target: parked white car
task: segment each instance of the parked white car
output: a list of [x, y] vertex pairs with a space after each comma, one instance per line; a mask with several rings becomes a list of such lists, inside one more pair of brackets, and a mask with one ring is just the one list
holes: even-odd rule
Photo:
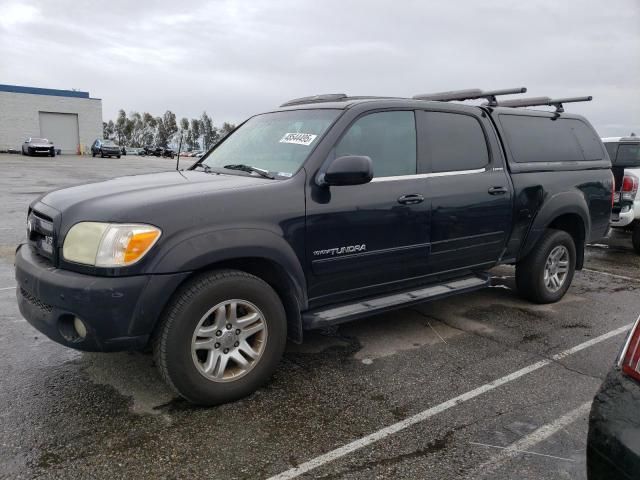
[[611, 159], [616, 186], [611, 223], [611, 227], [622, 228], [632, 231], [632, 241], [635, 251], [640, 254], [640, 196], [638, 192], [640, 181], [640, 137], [633, 135], [626, 137], [611, 137], [602, 139]]

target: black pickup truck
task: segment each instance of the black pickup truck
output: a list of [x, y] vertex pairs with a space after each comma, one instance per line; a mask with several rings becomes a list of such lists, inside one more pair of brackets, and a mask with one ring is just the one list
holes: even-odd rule
[[[584, 260], [584, 243], [604, 236], [609, 228], [613, 188], [610, 160], [596, 132], [583, 117], [564, 113], [558, 100], [556, 113], [501, 106], [492, 93], [473, 90], [405, 99], [354, 97], [336, 94], [293, 100], [270, 112], [254, 116], [186, 170], [126, 177], [49, 192], [33, 202], [28, 210], [27, 241], [17, 248], [15, 264], [19, 308], [27, 321], [58, 343], [81, 350], [109, 351], [152, 347], [161, 374], [173, 389], [191, 402], [216, 405], [251, 393], [268, 379], [277, 366], [288, 338], [300, 343], [305, 331], [488, 286], [490, 279], [487, 270], [499, 264], [515, 264], [519, 293], [534, 302], [553, 302], [561, 299]], [[487, 98], [489, 103], [479, 107], [447, 101]]]

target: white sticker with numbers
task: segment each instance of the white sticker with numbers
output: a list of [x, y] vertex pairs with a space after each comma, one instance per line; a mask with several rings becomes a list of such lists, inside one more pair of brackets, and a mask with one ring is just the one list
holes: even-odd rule
[[286, 133], [279, 142], [282, 143], [286, 143], [302, 145], [309, 146], [316, 139], [317, 135], [305, 133]]

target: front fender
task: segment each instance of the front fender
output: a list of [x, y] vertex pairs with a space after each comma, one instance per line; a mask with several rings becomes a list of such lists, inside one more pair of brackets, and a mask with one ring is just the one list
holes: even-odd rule
[[229, 260], [249, 258], [259, 258], [269, 260], [277, 264], [286, 272], [293, 287], [295, 294], [303, 306], [307, 304], [306, 281], [300, 261], [289, 243], [281, 236], [268, 230], [253, 228], [235, 228], [223, 230], [200, 232], [188, 237], [175, 240], [172, 245], [165, 247], [148, 267], [149, 273], [156, 274], [164, 274], [199, 270], [213, 264]]
[[583, 194], [579, 191], [570, 191], [566, 192], [560, 192], [552, 196], [544, 202], [536, 214], [533, 220], [518, 257], [523, 258], [529, 253], [540, 239], [551, 223], [560, 216], [567, 214], [574, 214], [579, 216], [582, 221], [586, 238], [591, 228], [591, 223], [588, 206]]

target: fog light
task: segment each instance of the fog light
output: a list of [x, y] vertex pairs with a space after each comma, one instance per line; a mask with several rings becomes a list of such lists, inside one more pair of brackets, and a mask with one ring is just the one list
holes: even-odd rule
[[78, 317], [74, 317], [73, 325], [75, 330], [77, 334], [81, 339], [85, 338], [87, 334], [87, 330], [85, 325], [84, 324]]

